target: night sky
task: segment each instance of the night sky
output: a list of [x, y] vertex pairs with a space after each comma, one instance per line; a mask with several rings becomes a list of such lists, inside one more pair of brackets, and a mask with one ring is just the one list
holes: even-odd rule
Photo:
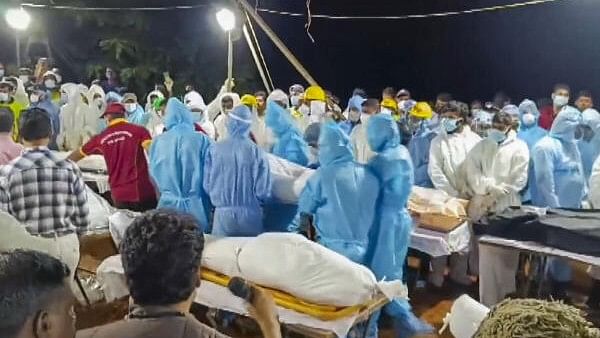
[[[462, 100], [490, 99], [497, 90], [503, 90], [516, 100], [549, 96], [553, 83], [566, 82], [575, 90], [590, 89], [600, 96], [600, 30], [596, 28], [600, 20], [600, 2], [596, 0], [563, 0], [559, 2], [503, 11], [438, 18], [414, 19], [398, 21], [373, 20], [345, 21], [313, 19], [311, 31], [316, 43], [312, 43], [304, 31], [305, 18], [288, 17], [265, 13], [261, 14], [321, 85], [331, 90], [345, 100], [354, 87], [363, 87], [372, 95], [378, 95], [384, 86], [409, 88], [417, 99], [430, 99], [441, 91], [449, 91]], [[396, 15], [429, 13], [513, 3], [519, 0], [444, 0], [394, 0], [312, 0], [312, 13], [336, 15]], [[223, 34], [215, 26], [213, 6], [184, 12], [149, 14], [153, 19], [153, 28], [147, 33], [164, 37], [174, 34], [185, 37], [208, 53], [222, 56], [222, 62], [215, 62], [215, 68], [225, 72], [225, 46]], [[286, 89], [294, 82], [304, 82], [263, 33], [258, 34], [276, 85]], [[63, 19], [69, 14], [35, 10], [35, 16], [44, 15], [51, 44], [61, 46], [67, 43], [77, 46], [78, 41], [85, 41], [85, 32], [71, 31]], [[260, 7], [295, 12], [305, 12], [304, 0], [259, 0]], [[3, 19], [0, 25], [0, 60], [12, 61], [14, 41]], [[236, 42], [236, 64], [252, 62], [243, 39]], [[175, 4], [187, 1], [138, 1], [143, 4]], [[75, 78], [79, 72], [75, 67], [73, 71], [65, 70]], [[136, 5], [136, 1], [122, 1], [128, 5]], [[102, 1], [87, 1], [98, 5]], [[70, 68], [69, 64], [60, 64], [64, 68]], [[211, 83], [216, 89], [220, 83]]]

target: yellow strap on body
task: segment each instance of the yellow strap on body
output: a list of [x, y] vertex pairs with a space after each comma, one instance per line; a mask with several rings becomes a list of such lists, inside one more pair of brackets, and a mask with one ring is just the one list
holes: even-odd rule
[[[345, 307], [339, 307], [309, 303], [301, 300], [287, 293], [275, 290], [269, 288], [261, 287], [270, 293], [273, 297], [276, 305], [326, 321], [336, 320], [348, 317], [359, 313], [363, 310], [371, 307], [372, 303], [378, 302], [377, 298], [367, 304]], [[226, 287], [231, 278], [225, 275], [209, 270], [203, 268], [201, 271], [201, 279]]]

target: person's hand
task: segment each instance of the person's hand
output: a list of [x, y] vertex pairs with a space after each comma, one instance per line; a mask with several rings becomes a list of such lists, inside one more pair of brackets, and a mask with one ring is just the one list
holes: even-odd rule
[[[228, 78], [224, 82], [223, 87], [228, 88], [231, 90], [232, 89], [235, 87], [235, 79], [233, 78], [232, 78], [230, 83]], [[227, 85], [230, 84], [230, 86]]]
[[169, 77], [165, 79], [164, 84], [168, 92], [171, 93], [173, 88], [174, 82], [172, 78]]
[[507, 188], [501, 185], [494, 185], [489, 188], [491, 194], [495, 196], [500, 196], [507, 195], [511, 192]]
[[258, 323], [262, 330], [265, 337], [280, 337], [280, 326], [277, 317], [277, 311], [274, 300], [268, 292], [261, 288], [252, 285], [253, 300], [248, 309], [250, 314]]

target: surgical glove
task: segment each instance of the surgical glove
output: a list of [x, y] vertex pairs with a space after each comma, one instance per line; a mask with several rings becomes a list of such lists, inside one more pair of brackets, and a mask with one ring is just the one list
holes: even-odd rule
[[489, 189], [490, 194], [491, 194], [498, 197], [501, 196], [509, 194], [510, 192], [507, 188], [501, 185], [492, 185], [494, 186], [490, 186]]

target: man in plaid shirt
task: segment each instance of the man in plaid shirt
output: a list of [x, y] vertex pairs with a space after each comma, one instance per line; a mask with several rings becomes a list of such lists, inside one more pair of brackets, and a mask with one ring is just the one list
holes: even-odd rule
[[0, 209], [10, 214], [25, 226], [30, 234], [50, 239], [50, 254], [60, 259], [74, 272], [79, 261], [79, 248], [78, 233], [85, 231], [89, 224], [86, 188], [79, 169], [72, 161], [58, 159], [47, 147], [52, 133], [51, 117], [44, 109], [33, 108], [22, 113], [20, 120], [21, 135], [25, 149], [24, 153], [7, 165], [0, 168]]

